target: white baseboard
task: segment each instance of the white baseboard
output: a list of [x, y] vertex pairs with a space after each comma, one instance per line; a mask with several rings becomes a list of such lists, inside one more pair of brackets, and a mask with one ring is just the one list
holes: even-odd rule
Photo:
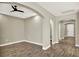
[[[0, 46], [5, 46], [14, 44], [22, 42], [26, 42], [31, 43], [42, 46], [42, 44], [40, 43], [38, 43], [30, 41], [25, 40], [21, 40], [19, 41], [13, 42], [2, 44]], [[46, 47], [41, 48], [44, 50], [47, 50], [50, 46], [50, 45]]]
[[50, 45], [46, 47], [41, 48], [44, 50], [48, 50], [46, 49], [50, 48]]
[[25, 40], [21, 40], [19, 41], [6, 43], [5, 44], [1, 44], [0, 46], [5, 46], [18, 43], [22, 42], [26, 42], [31, 43], [42, 46], [42, 44], [30, 41]]
[[52, 42], [53, 45], [57, 43], [59, 43], [59, 41], [54, 41], [56, 42]]
[[79, 47], [79, 45], [77, 44], [74, 46]]
[[19, 40], [21, 41], [11, 42], [3, 44], [0, 45], [1, 46], [5, 46], [17, 43], [24, 42], [24, 40]]
[[25, 40], [23, 41], [31, 43], [42, 46], [42, 44], [40, 43], [33, 42], [31, 41]]

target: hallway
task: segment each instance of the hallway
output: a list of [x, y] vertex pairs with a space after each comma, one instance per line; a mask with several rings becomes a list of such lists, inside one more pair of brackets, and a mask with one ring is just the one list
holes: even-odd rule
[[64, 39], [63, 39], [58, 43], [53, 46], [52, 47], [52, 48], [54, 52], [53, 51], [54, 55], [54, 56], [58, 56], [67, 57], [74, 56], [79, 56], [78, 54], [79, 54], [79, 52], [77, 55], [77, 53], [79, 48], [76, 48], [75, 45], [75, 39], [70, 37], [69, 39], [69, 37]]
[[75, 42], [74, 38], [73, 38], [69, 37], [71, 38], [66, 38], [62, 40], [58, 43], [54, 45], [51, 46], [53, 47], [51, 47], [47, 50], [43, 51], [45, 50], [42, 50], [42, 47], [37, 45], [25, 42], [23, 42], [11, 45], [2, 47], [0, 47], [0, 56], [4, 56], [9, 57], [13, 56], [20, 57], [68, 57], [72, 56], [76, 57], [74, 56], [79, 56], [79, 48], [75, 47]]
[[57, 57], [79, 57], [79, 48], [77, 47], [75, 47], [75, 38], [71, 37], [69, 37], [64, 39], [63, 39], [58, 43], [54, 45], [51, 46], [53, 47], [51, 47], [46, 51], [50, 51], [50, 56]]

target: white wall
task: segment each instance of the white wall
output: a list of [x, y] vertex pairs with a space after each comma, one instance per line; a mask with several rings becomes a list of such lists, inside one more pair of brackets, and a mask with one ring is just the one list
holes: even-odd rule
[[24, 40], [24, 20], [22, 20], [15, 18], [7, 16], [1, 15], [0, 16], [0, 44], [11, 43], [9, 42], [14, 42], [22, 40]]
[[34, 16], [30, 18], [29, 18], [25, 20], [24, 21], [25, 26], [24, 24], [25, 29], [24, 27], [25, 33], [24, 31], [25, 35], [25, 40], [33, 42], [37, 44], [42, 44], [43, 43], [42, 40], [42, 18], [39, 16]]

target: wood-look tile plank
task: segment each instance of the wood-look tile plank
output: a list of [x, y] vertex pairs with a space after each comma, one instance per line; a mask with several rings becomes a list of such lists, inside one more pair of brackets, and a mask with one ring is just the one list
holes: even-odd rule
[[[60, 41], [59, 43], [52, 45], [51, 46], [49, 49], [44, 51], [43, 49], [42, 51], [42, 47], [38, 45], [32, 44], [27, 42], [23, 42], [19, 43], [6, 46], [0, 47], [0, 56], [3, 57], [79, 57], [79, 48], [77, 47], [75, 47], [75, 39], [70, 37], [68, 38], [66, 38]], [[51, 44], [51, 43], [50, 42], [50, 44]]]

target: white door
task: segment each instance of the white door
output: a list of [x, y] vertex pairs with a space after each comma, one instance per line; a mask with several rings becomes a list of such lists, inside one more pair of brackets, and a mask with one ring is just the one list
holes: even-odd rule
[[66, 24], [66, 33], [67, 31], [66, 35], [67, 37], [70, 36], [70, 37], [74, 37], [74, 33], [75, 35], [74, 28], [75, 30], [74, 24]]

